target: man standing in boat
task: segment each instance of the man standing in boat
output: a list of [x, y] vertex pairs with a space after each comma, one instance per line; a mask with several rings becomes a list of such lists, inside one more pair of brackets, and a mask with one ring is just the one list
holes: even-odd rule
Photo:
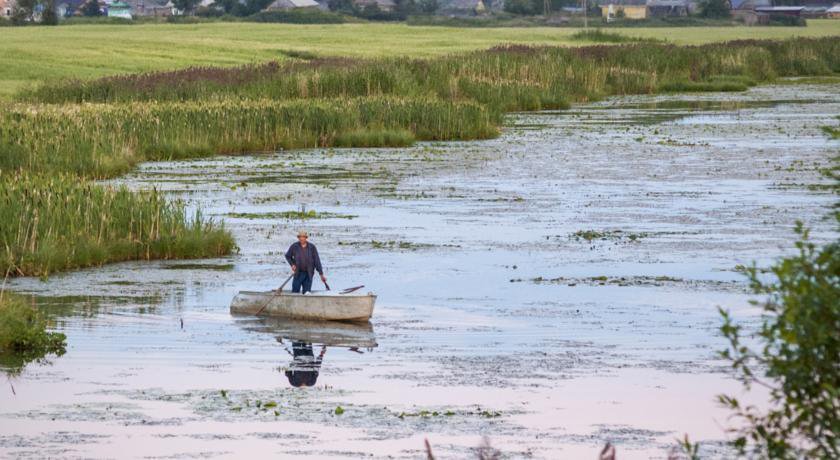
[[322, 267], [318, 252], [315, 246], [308, 242], [308, 233], [304, 231], [300, 231], [297, 236], [298, 242], [293, 243], [289, 248], [285, 255], [286, 261], [290, 264], [293, 274], [292, 293], [304, 293], [311, 292], [312, 282], [315, 270], [319, 273], [321, 280], [326, 284], [326, 277], [324, 276]]

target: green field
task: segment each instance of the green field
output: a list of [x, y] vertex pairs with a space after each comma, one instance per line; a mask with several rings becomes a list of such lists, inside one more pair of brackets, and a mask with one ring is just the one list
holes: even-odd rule
[[[232, 65], [284, 58], [283, 50], [308, 51], [319, 55], [363, 57], [405, 55], [424, 57], [485, 48], [504, 43], [567, 45], [584, 45], [592, 43], [570, 40], [570, 36], [580, 29], [570, 28], [469, 28], [423, 27], [380, 23], [329, 25], [310, 25], [231, 23], [220, 22], [190, 25], [160, 24], [130, 25], [78, 25], [54, 27], [10, 27], [0, 29], [3, 56], [0, 60], [0, 96], [8, 96], [19, 89], [44, 81], [70, 77], [89, 78], [114, 74], [178, 68], [199, 65]], [[628, 35], [666, 39], [676, 44], [699, 44], [713, 41], [840, 35], [840, 20], [810, 20], [807, 27], [727, 27], [631, 28], [610, 30]]]

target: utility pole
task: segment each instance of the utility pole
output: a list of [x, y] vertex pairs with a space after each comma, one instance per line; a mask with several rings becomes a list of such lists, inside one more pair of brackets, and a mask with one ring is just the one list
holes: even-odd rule
[[584, 24], [584, 29], [588, 28], [588, 5], [587, 0], [583, 0]]

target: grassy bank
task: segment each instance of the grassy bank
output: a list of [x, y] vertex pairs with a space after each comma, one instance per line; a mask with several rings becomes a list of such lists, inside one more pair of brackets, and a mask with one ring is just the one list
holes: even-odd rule
[[110, 188], [80, 181], [73, 175], [60, 174], [50, 178], [22, 173], [13, 174], [3, 173], [0, 183], [0, 221], [10, 224], [0, 226], [0, 265], [11, 275], [45, 276], [54, 271], [96, 265], [114, 261], [206, 257], [227, 254], [235, 247], [231, 235], [220, 226], [197, 215], [188, 216], [181, 204], [167, 201], [156, 191], [133, 193], [124, 188]]
[[[220, 22], [200, 24], [81, 25], [50, 27], [20, 27], [3, 29], [3, 54], [0, 60], [0, 96], [8, 96], [29, 85], [62, 78], [95, 78], [110, 75], [201, 66], [231, 66], [282, 59], [286, 50], [303, 51], [325, 57], [371, 58], [376, 57], [430, 57], [484, 49], [503, 44], [579, 46], [593, 43], [570, 38], [581, 29], [542, 27], [512, 28], [466, 28], [377, 23], [362, 24], [310, 25], [231, 23]], [[840, 20], [809, 20], [809, 27], [670, 27], [611, 29], [615, 33], [629, 36], [662, 39], [681, 45], [748, 39], [785, 39], [797, 36], [810, 37], [840, 35]]]

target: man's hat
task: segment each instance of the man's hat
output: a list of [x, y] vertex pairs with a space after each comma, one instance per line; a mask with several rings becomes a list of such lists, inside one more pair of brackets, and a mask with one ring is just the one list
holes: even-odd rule
[[307, 232], [303, 230], [299, 230], [297, 236], [299, 237], [303, 236], [308, 238], [308, 232]]

